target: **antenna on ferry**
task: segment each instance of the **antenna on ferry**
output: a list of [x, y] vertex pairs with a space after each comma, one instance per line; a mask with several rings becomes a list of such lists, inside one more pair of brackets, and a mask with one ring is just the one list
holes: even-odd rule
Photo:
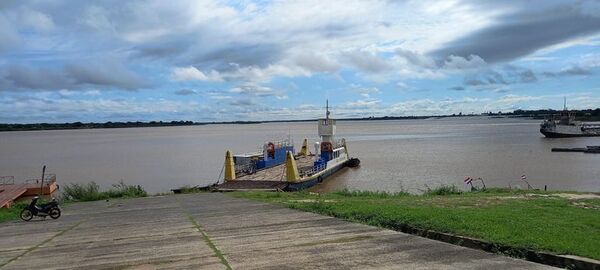
[[567, 109], [566, 100], [566, 96], [564, 96], [564, 108], [565, 112]]
[[326, 101], [326, 119], [328, 119], [330, 114], [329, 110], [328, 107], [329, 109], [328, 104], [328, 98]]

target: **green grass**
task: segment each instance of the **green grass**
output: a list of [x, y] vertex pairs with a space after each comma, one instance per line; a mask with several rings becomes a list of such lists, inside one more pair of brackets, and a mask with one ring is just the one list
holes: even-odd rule
[[96, 182], [92, 182], [85, 184], [68, 184], [64, 186], [61, 193], [62, 195], [62, 199], [66, 201], [90, 201], [103, 200], [111, 198], [125, 198], [144, 197], [148, 196], [147, 192], [139, 185], [128, 185], [121, 181], [117, 184], [113, 184], [107, 191], [101, 191], [99, 186]]
[[1, 208], [0, 211], [0, 223], [11, 220], [18, 219], [21, 211], [27, 204], [26, 202], [21, 202], [13, 204], [11, 208]]
[[461, 194], [462, 192], [459, 188], [454, 185], [443, 185], [432, 189], [427, 186], [426, 185], [427, 189], [424, 193], [426, 195], [446, 195]]
[[391, 194], [372, 192], [358, 192], [344, 191], [325, 194], [317, 194], [305, 192], [291, 193], [246, 192], [238, 193], [231, 193], [233, 196], [282, 204], [288, 207], [336, 217], [381, 227], [399, 230], [403, 226], [408, 225], [413, 227], [479, 238], [500, 245], [506, 245], [516, 248], [525, 248], [600, 259], [600, 199], [571, 200], [552, 195], [558, 192], [526, 191], [511, 191], [503, 189], [494, 189], [484, 192], [470, 193], [461, 193], [451, 188], [426, 193], [422, 195], [410, 195], [405, 193]]

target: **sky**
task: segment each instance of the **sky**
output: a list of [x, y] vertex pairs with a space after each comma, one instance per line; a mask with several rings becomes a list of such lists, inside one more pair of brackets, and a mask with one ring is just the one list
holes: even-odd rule
[[261, 1], [197, 1], [169, 0], [127, 1], [1, 0], [0, 5], [0, 123], [142, 121], [219, 121], [305, 119], [323, 116], [325, 100], [329, 100], [333, 117], [397, 116], [495, 112], [519, 109], [561, 109], [565, 96], [571, 109], [600, 108], [600, 1], [569, 0], [519, 1], [504, 0], [392, 1], [345, 0]]

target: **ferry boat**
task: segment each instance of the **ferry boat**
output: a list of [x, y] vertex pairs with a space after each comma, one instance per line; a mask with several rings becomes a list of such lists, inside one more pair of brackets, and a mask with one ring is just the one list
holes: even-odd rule
[[575, 121], [575, 113], [567, 110], [565, 100], [565, 106], [561, 114], [557, 116], [555, 115], [548, 118], [543, 121], [540, 126], [540, 132], [545, 136], [549, 138], [581, 137], [587, 137], [600, 136], [600, 124], [588, 124], [577, 121]]
[[304, 139], [301, 150], [297, 153], [289, 139], [277, 142], [268, 142], [264, 144], [260, 152], [233, 155], [230, 151], [226, 151], [224, 169], [224, 182], [215, 186], [216, 191], [234, 191], [245, 190], [296, 191], [312, 187], [346, 166], [355, 167], [361, 162], [355, 158], [350, 158], [345, 138], [337, 141], [335, 137], [336, 127], [336, 120], [331, 118], [327, 102], [325, 118], [318, 119], [318, 133], [320, 140], [314, 144], [314, 153], [310, 153], [307, 139]]

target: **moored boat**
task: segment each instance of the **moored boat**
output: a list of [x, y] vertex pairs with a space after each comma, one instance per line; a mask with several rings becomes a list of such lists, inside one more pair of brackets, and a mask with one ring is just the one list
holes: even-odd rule
[[335, 136], [336, 128], [336, 120], [329, 117], [330, 113], [328, 105], [326, 106], [326, 117], [318, 120], [318, 133], [321, 139], [314, 144], [315, 152], [310, 154], [308, 140], [304, 139], [300, 152], [296, 153], [293, 144], [288, 140], [277, 142], [268, 142], [264, 144], [261, 152], [233, 155], [230, 151], [226, 152], [224, 171], [224, 182], [216, 186], [216, 190], [223, 191], [250, 190], [272, 190], [295, 191], [305, 189], [316, 185], [346, 166], [355, 167], [361, 162], [357, 159], [349, 157], [346, 139], [336, 140]]
[[575, 113], [566, 109], [566, 101], [565, 99], [565, 107], [559, 116], [551, 116], [543, 121], [540, 126], [540, 131], [545, 137], [552, 138], [581, 137], [589, 137], [600, 136], [600, 124], [589, 124], [575, 121]]

